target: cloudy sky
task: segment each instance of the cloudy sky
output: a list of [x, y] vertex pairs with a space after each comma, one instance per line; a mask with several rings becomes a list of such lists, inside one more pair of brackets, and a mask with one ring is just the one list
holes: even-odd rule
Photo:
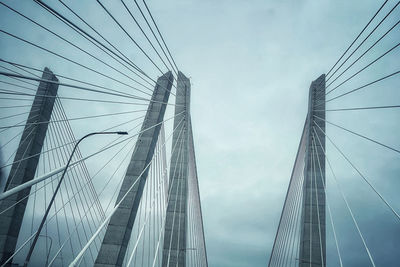
[[[152, 1], [148, 3], [180, 70], [192, 80], [191, 111], [209, 266], [266, 266], [270, 254], [307, 110], [308, 90], [311, 82], [328, 71], [381, 5], [381, 1], [337, 1], [285, 0], [281, 1], [197, 0]], [[345, 188], [377, 264], [381, 266], [396, 266], [400, 242], [394, 237], [400, 235], [399, 223], [334, 149], [329, 144], [327, 148], [339, 180], [346, 184]], [[332, 127], [328, 127], [328, 133], [371, 180], [398, 212], [400, 202], [396, 190], [399, 185], [399, 155]], [[395, 147], [399, 148], [399, 111], [391, 109], [327, 114], [327, 119]], [[2, 58], [40, 68], [48, 66], [55, 72], [74, 77], [83, 77], [107, 86], [120, 86], [105, 79], [28, 46], [1, 34], [0, 41]], [[118, 42], [118, 47], [154, 78], [160, 74], [94, 2], [76, 3], [66, 1], [109, 37]], [[343, 259], [347, 266], [368, 266], [368, 259], [336, 189], [332, 189], [331, 200], [343, 249]], [[0, 24], [2, 29], [53, 48], [81, 62], [96, 65], [95, 61], [81, 55], [56, 38], [51, 37], [1, 6], [0, 11]], [[400, 99], [399, 78], [395, 77], [365, 92], [330, 104], [326, 108], [335, 108], [382, 105], [398, 105]], [[399, 70], [398, 49], [342, 88], [339, 94]], [[27, 1], [16, 3], [5, 1], [46, 25], [63, 32], [66, 36], [80, 44], [86, 43], [34, 4]], [[400, 32], [398, 26], [373, 50], [338, 81], [338, 83], [399, 42]], [[78, 107], [73, 102], [64, 103], [68, 117], [130, 110], [104, 106]], [[136, 27], [126, 14], [118, 13], [121, 9], [120, 3], [106, 2], [107, 7], [118, 15], [126, 28], [155, 56]], [[361, 52], [365, 50], [399, 19], [400, 12], [396, 9], [365, 45]], [[77, 137], [100, 125], [72, 124]], [[378, 21], [393, 7], [396, 1], [390, 1], [378, 17]], [[328, 251], [328, 263], [337, 264], [337, 254]], [[327, 229], [328, 250], [332, 248], [332, 232]], [[59, 11], [68, 14], [59, 4], [48, 1]], [[93, 151], [97, 144], [91, 143], [82, 147]], [[327, 186], [335, 187], [329, 176], [327, 171]], [[73, 96], [73, 92], [61, 91], [60, 95]], [[169, 109], [166, 116], [171, 116], [173, 110]], [[104, 121], [100, 124], [105, 126], [111, 121]]]

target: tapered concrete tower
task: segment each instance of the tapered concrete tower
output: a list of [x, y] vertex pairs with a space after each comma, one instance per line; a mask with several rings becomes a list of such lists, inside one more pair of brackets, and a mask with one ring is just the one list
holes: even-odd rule
[[[321, 131], [325, 131], [325, 75], [323, 74], [316, 80], [311, 83], [309, 94], [309, 106], [306, 127], [307, 140], [306, 141], [306, 151], [304, 175], [303, 195], [302, 218], [300, 244], [299, 266], [315, 267], [326, 266], [326, 241], [325, 218], [325, 192], [324, 188], [325, 178], [325, 135]], [[321, 167], [321, 172], [320, 169], [318, 163]]]
[[[5, 191], [31, 180], [34, 178], [40, 155], [33, 156], [41, 152], [54, 104], [58, 89], [58, 84], [41, 81], [39, 86], [19, 144], [16, 155], [14, 159], [15, 164], [12, 165], [5, 187]], [[0, 215], [0, 265], [4, 263], [14, 252], [20, 230], [30, 191], [30, 187], [17, 193], [7, 198], [0, 202], [0, 210], [4, 210], [18, 202], [16, 205]], [[43, 80], [49, 80], [58, 82], [56, 76], [47, 68], [45, 68], [42, 77]], [[32, 156], [28, 160], [21, 161], [19, 160]], [[11, 267], [11, 260], [7, 263]]]
[[127, 196], [109, 221], [107, 228], [99, 253], [95, 262], [95, 266], [100, 267], [122, 266], [125, 257], [133, 226], [135, 221], [143, 191], [147, 179], [149, 168], [146, 168], [152, 160], [164, 116], [172, 85], [173, 77], [172, 73], [168, 72], [158, 79], [152, 97], [153, 101], [149, 103], [148, 109], [142, 126], [141, 133], [138, 137], [131, 159], [116, 202], [119, 202], [131, 186], [135, 183], [133, 189], [129, 191]]
[[170, 179], [169, 198], [167, 209], [165, 225], [163, 253], [162, 266], [169, 266], [184, 267], [186, 263], [186, 249], [187, 227], [187, 204], [188, 182], [189, 134], [191, 134], [190, 129], [190, 81], [183, 73], [179, 72], [177, 82], [177, 91], [175, 109], [174, 128], [176, 128], [173, 136], [172, 147], [177, 147], [180, 149], [175, 149], [171, 157], [171, 163], [169, 179]]

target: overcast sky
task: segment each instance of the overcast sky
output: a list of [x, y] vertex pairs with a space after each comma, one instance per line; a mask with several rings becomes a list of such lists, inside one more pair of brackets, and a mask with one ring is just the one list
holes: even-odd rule
[[[209, 266], [266, 266], [270, 254], [307, 111], [308, 91], [311, 82], [328, 71], [381, 5], [381, 0], [338, 1], [287, 0], [279, 1], [191, 0], [159, 1], [148, 0], [148, 3], [179, 68], [192, 82], [191, 111]], [[378, 266], [396, 266], [398, 260], [400, 224], [374, 194], [329, 144], [328, 149], [339, 180], [346, 183], [346, 191], [355, 208], [363, 232]], [[329, 126], [327, 133], [334, 138], [354, 162], [399, 212], [399, 154], [385, 149]], [[399, 149], [400, 114], [396, 109], [327, 114], [327, 119]], [[0, 42], [2, 58], [41, 68], [48, 66], [55, 72], [119, 88], [116, 84], [54, 57], [29, 47], [1, 34]], [[117, 41], [120, 48], [154, 78], [161, 75], [140, 53], [94, 2], [76, 3], [68, 2], [107, 36]], [[332, 203], [346, 266], [368, 266], [368, 259], [336, 189], [332, 189]], [[96, 66], [95, 60], [88, 59], [64, 44], [1, 7], [0, 12], [0, 28], [50, 46], [76, 60]], [[381, 105], [398, 105], [400, 99], [399, 78], [395, 77], [363, 93], [329, 104], [326, 108], [336, 108]], [[398, 49], [341, 89], [339, 94], [398, 70], [400, 54]], [[5, 0], [46, 25], [50, 25], [78, 43], [86, 43], [30, 1], [23, 1], [17, 4]], [[129, 107], [90, 106], [77, 108], [76, 104], [66, 101], [64, 105], [69, 117], [130, 110]], [[348, 73], [353, 73], [399, 42], [400, 32], [398, 27]], [[155, 57], [136, 27], [126, 14], [119, 14], [120, 3], [107, 1], [106, 6], [120, 16], [121, 21]], [[362, 52], [398, 20], [400, 12], [396, 10], [366, 44]], [[99, 124], [71, 124], [77, 137], [93, 129], [105, 127], [112, 121], [103, 121]], [[332, 231], [327, 229], [328, 263], [336, 267], [338, 257], [332, 249]], [[379, 16], [379, 20], [393, 7], [396, 1], [390, 1]], [[70, 96], [75, 94], [61, 87], [59, 95]], [[46, 1], [64, 14], [69, 14], [58, 4]], [[90, 143], [81, 150], [94, 151], [95, 143]], [[327, 186], [336, 187], [331, 181], [327, 170]], [[169, 108], [165, 117], [171, 116], [173, 109]]]

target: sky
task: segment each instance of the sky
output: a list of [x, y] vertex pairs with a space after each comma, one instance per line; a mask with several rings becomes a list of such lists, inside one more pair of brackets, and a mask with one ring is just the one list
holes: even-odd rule
[[[307, 111], [308, 91], [311, 82], [329, 70], [381, 5], [381, 1], [310, 1], [285, 0], [281, 1], [197, 0], [149, 1], [148, 4], [180, 70], [192, 80], [191, 112], [205, 234], [209, 266], [267, 266]], [[339, 180], [345, 185], [345, 191], [353, 207], [378, 266], [395, 266], [400, 243], [395, 237], [400, 234], [398, 221], [330, 144], [326, 147]], [[399, 185], [399, 154], [329, 126], [327, 132], [394, 207], [398, 212], [400, 200], [396, 190]], [[399, 149], [398, 138], [400, 113], [395, 109], [382, 110], [335, 112], [327, 113], [327, 119]], [[1, 33], [0, 42], [0, 57], [39, 68], [49, 66], [54, 72], [73, 77], [79, 77], [115, 88], [127, 88], [14, 40]], [[356, 233], [333, 181], [327, 171], [327, 184], [329, 196], [338, 226], [338, 237], [342, 245], [343, 259], [347, 266], [368, 266], [368, 258]], [[75, 3], [66, 1], [106, 36], [117, 41], [118, 47], [154, 78], [161, 75], [94, 2]], [[80, 62], [97, 67], [97, 62], [18, 17], [5, 8], [0, 7], [0, 24], [3, 29], [51, 47]], [[326, 109], [399, 104], [400, 94], [398, 90], [399, 77], [394, 77], [367, 90], [328, 104]], [[399, 48], [336, 92], [341, 93], [398, 70]], [[84, 48], [87, 43], [35, 5], [27, 1], [4, 1], [63, 34]], [[346, 74], [336, 84], [377, 57], [400, 41], [400, 32], [398, 26]], [[130, 110], [129, 107], [100, 106], [96, 105], [79, 106], [70, 100], [63, 102], [68, 117]], [[114, 2], [105, 2], [107, 7], [118, 15], [124, 25], [146, 49], [151, 57], [157, 58], [129, 17], [121, 11], [121, 4]], [[400, 18], [400, 12], [397, 8], [363, 47], [363, 52]], [[120, 120], [92, 123], [76, 122], [72, 124], [75, 135], [80, 136], [89, 131]], [[332, 249], [332, 231], [327, 229], [328, 264], [337, 265], [337, 256]], [[83, 153], [88, 154], [98, 148], [104, 139], [81, 146]], [[378, 17], [379, 21], [393, 6], [396, 1], [390, 1]], [[59, 95], [72, 96], [78, 94], [63, 87]], [[68, 14], [58, 2], [46, 1], [58, 10]], [[104, 71], [117, 75], [112, 70], [99, 66]], [[170, 106], [165, 117], [171, 116], [173, 111]], [[88, 161], [88, 168], [94, 168], [95, 162]], [[119, 75], [120, 79], [129, 83], [128, 79]], [[98, 51], [91, 46], [89, 51]], [[132, 1], [127, 1], [133, 9]]]

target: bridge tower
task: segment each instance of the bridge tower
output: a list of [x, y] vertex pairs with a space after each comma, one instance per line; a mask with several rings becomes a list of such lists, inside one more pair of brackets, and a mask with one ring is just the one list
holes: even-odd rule
[[326, 245], [325, 212], [325, 192], [324, 188], [325, 178], [325, 136], [318, 128], [322, 129], [325, 133], [325, 73], [316, 80], [312, 82], [309, 92], [309, 102], [307, 119], [306, 124], [306, 142], [303, 193], [303, 198], [301, 226], [299, 261], [299, 267], [314, 267], [326, 266]]
[[187, 214], [189, 163], [189, 142], [192, 138], [190, 119], [190, 81], [183, 73], [179, 72], [177, 82], [177, 91], [175, 109], [174, 128], [179, 127], [174, 133], [172, 143], [172, 147], [176, 146], [181, 148], [174, 151], [171, 157], [171, 163], [169, 179], [170, 179], [169, 188], [170, 195], [168, 203], [165, 224], [163, 252], [162, 266], [171, 266], [184, 267], [186, 263]]
[[[8, 190], [31, 180], [34, 178], [43, 144], [53, 109], [54, 104], [58, 89], [58, 84], [46, 82], [46, 80], [58, 82], [56, 76], [46, 67], [43, 72], [42, 76], [42, 80], [39, 85], [18, 147], [11, 170], [6, 183], [4, 191]], [[28, 199], [27, 197], [30, 193], [30, 187], [7, 198], [0, 202], [0, 210], [4, 210], [9, 207], [13, 207], [0, 215], [0, 265], [13, 255], [17, 242]], [[19, 160], [29, 157], [29, 159], [22, 161]], [[12, 261], [8, 261], [10, 266]]]
[[125, 257], [133, 226], [137, 215], [140, 202], [149, 171], [147, 167], [150, 163], [153, 157], [156, 146], [169, 97], [172, 85], [173, 77], [171, 70], [158, 79], [142, 126], [141, 133], [138, 137], [134, 150], [117, 199], [117, 204], [135, 182], [135, 184], [110, 220], [95, 263], [96, 267], [105, 266], [122, 266]]

